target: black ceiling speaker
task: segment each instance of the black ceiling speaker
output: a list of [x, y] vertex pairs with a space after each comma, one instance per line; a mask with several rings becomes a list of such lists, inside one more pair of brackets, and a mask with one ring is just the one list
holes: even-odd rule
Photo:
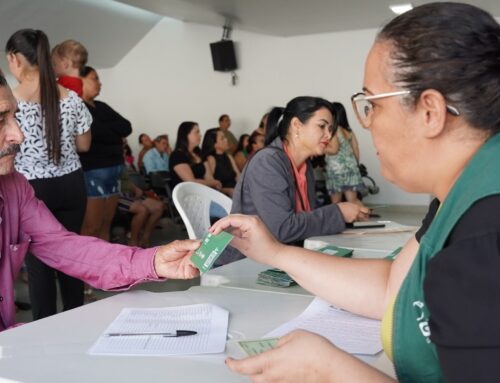
[[236, 57], [235, 54], [234, 45], [232, 40], [222, 40], [217, 42], [211, 43], [210, 46], [212, 56], [213, 66], [215, 71], [221, 71], [225, 72], [229, 71], [233, 71], [237, 69]]

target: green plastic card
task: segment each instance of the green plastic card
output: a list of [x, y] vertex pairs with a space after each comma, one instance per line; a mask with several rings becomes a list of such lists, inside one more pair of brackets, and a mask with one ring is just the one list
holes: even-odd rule
[[329, 255], [333, 255], [341, 257], [351, 257], [353, 254], [353, 250], [339, 247], [333, 245], [329, 245], [315, 250]]
[[403, 248], [404, 247], [399, 247], [397, 248], [385, 257], [383, 258], [385, 259], [394, 260], [401, 251]]
[[253, 356], [272, 349], [276, 347], [279, 340], [279, 338], [268, 338], [264, 339], [252, 340], [239, 341], [238, 344], [249, 356]]
[[232, 239], [234, 236], [226, 232], [222, 232], [217, 235], [213, 235], [209, 232], [203, 237], [201, 246], [194, 253], [190, 258], [194, 265], [199, 269], [201, 273], [204, 273], [211, 269], [214, 263]]

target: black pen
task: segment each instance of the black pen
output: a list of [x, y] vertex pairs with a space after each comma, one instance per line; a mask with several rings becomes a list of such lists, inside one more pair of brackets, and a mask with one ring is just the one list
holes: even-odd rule
[[188, 330], [177, 330], [173, 332], [127, 332], [107, 333], [103, 336], [110, 337], [133, 336], [152, 336], [175, 337], [181, 337], [185, 336], [196, 335], [197, 333], [196, 331]]

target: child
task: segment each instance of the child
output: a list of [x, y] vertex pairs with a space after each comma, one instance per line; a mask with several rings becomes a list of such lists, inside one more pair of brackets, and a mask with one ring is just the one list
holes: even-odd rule
[[58, 78], [57, 80], [60, 85], [77, 93], [81, 98], [83, 91], [83, 83], [79, 76], [80, 70], [86, 65], [88, 57], [87, 49], [80, 43], [74, 40], [67, 40], [55, 46], [52, 50], [52, 60], [55, 74]]

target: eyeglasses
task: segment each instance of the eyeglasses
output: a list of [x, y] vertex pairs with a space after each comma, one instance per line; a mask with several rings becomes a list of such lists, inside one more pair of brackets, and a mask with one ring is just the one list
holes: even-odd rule
[[[373, 104], [370, 100], [380, 99], [389, 97], [400, 96], [404, 96], [409, 94], [412, 92], [409, 90], [401, 90], [403, 91], [398, 91], [367, 96], [362, 92], [354, 94], [351, 98], [352, 105], [355, 113], [361, 125], [365, 128], [367, 128], [371, 125], [373, 113]], [[460, 114], [459, 110], [452, 106], [447, 104], [446, 106], [447, 112], [454, 116], [459, 116]]]

